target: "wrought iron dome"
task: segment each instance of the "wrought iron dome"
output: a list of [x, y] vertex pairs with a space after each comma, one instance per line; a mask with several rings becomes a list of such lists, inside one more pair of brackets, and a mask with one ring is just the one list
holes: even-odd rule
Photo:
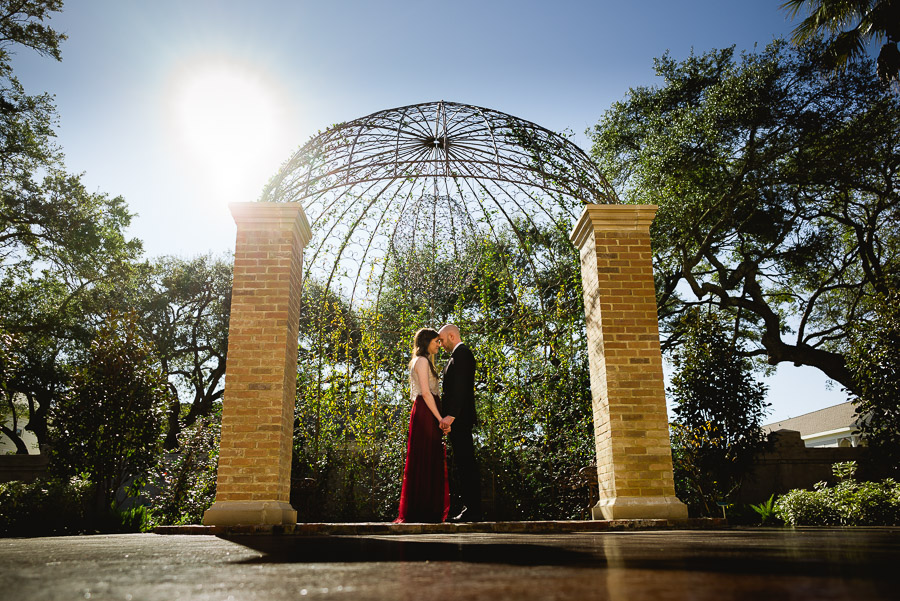
[[[433, 291], [439, 288], [444, 292], [460, 289], [469, 283], [485, 238], [518, 241], [525, 250], [524, 231], [550, 225], [568, 233], [584, 203], [617, 203], [615, 193], [586, 154], [569, 140], [533, 123], [501, 112], [471, 105], [440, 101], [389, 109], [334, 126], [311, 139], [284, 164], [263, 191], [260, 201], [302, 203], [314, 235], [307, 249], [305, 274], [348, 299], [351, 307], [377, 306], [389, 272], [413, 294], [433, 308]], [[541, 258], [528, 255], [525, 263], [535, 271]]]

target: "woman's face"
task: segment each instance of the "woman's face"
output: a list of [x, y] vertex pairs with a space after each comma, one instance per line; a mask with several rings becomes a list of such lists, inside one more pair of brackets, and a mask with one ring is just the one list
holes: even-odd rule
[[431, 356], [437, 353], [440, 347], [440, 338], [436, 338], [429, 342], [427, 347], [427, 351]]

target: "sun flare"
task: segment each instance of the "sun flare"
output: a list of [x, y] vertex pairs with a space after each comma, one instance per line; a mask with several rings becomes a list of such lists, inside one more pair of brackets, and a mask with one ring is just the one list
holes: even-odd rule
[[286, 109], [280, 87], [260, 70], [240, 63], [221, 60], [217, 61], [198, 61], [174, 76], [170, 96], [170, 112], [178, 153], [202, 179], [202, 186], [216, 195], [218, 200], [252, 201], [283, 157]]

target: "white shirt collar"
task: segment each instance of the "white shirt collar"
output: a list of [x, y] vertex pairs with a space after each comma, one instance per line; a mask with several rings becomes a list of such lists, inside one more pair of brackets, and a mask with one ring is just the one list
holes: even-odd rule
[[460, 341], [454, 346], [452, 351], [451, 352], [451, 356], [456, 349], [461, 343], [462, 345], [462, 341]]

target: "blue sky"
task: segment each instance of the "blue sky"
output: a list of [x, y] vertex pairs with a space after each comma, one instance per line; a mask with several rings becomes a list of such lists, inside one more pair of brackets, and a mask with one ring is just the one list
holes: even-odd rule
[[[89, 189], [124, 196], [136, 216], [131, 233], [144, 241], [148, 256], [223, 253], [233, 249], [235, 231], [227, 202], [255, 200], [265, 181], [298, 146], [329, 125], [392, 107], [441, 99], [488, 107], [538, 123], [552, 130], [574, 132], [574, 141], [587, 150], [586, 129], [597, 123], [606, 109], [635, 86], [653, 84], [653, 59], [668, 51], [676, 58], [731, 45], [747, 50], [788, 34], [794, 24], [780, 7], [782, 0], [610, 1], [416, 1], [130, 0], [70, 0], [51, 25], [68, 34], [61, 64], [20, 49], [13, 64], [27, 91], [54, 93], [60, 117], [58, 137], [70, 171], [84, 172]], [[771, 380], [772, 420], [793, 416], [846, 400], [838, 390], [825, 390], [825, 378], [813, 369], [782, 366]]]

